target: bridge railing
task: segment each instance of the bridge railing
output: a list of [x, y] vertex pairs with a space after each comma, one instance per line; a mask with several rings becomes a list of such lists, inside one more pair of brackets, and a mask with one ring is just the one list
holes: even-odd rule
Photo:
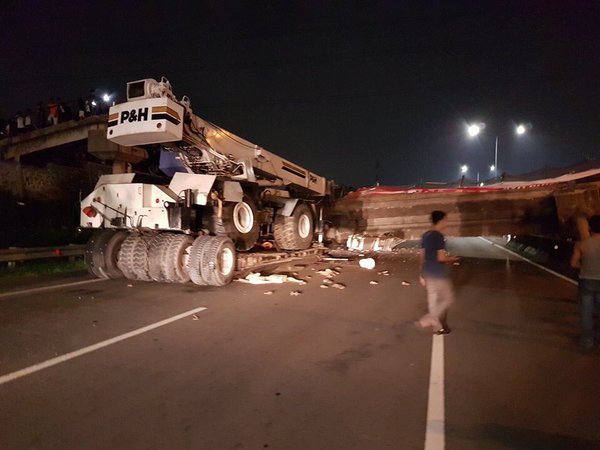
[[[24, 129], [17, 129], [16, 115], [3, 121], [0, 127], [0, 138], [14, 137], [35, 130], [50, 128], [56, 125], [48, 122], [49, 113], [47, 101], [42, 106], [38, 105], [21, 110], [22, 115], [24, 118], [28, 108], [32, 124]], [[59, 102], [61, 107], [58, 111], [58, 119], [57, 124], [79, 119], [79, 99], [73, 100]], [[95, 106], [91, 105], [91, 112], [84, 112], [85, 117], [97, 116], [108, 114], [109, 105], [97, 97]], [[6, 128], [7, 123], [10, 126]]]

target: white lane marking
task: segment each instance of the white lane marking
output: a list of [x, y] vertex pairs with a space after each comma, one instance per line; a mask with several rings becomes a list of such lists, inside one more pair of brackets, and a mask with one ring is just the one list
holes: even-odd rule
[[53, 358], [17, 371], [1, 376], [0, 377], [0, 385], [34, 373], [42, 370], [103, 348], [119, 342], [144, 333], [202, 311], [207, 309], [204, 307], [199, 307], [180, 314], [129, 332], [97, 343], [81, 349]]
[[483, 237], [479, 235], [479, 239], [480, 239], [488, 243], [493, 245], [498, 248], [507, 252], [533, 265], [534, 266], [539, 268], [566, 281], [575, 285], [579, 285], [577, 281], [572, 279], [559, 273], [534, 262], [527, 258], [517, 253]]
[[445, 402], [444, 379], [444, 335], [433, 335], [430, 375], [428, 398], [426, 433], [424, 450], [444, 450], [445, 446]]
[[0, 294], [0, 298], [38, 292], [65, 287], [74, 286], [91, 283], [104, 281], [108, 281], [108, 279], [93, 279], [89, 280], [86, 280], [74, 282], [60, 284], [41, 287], [22, 290], [3, 293]]

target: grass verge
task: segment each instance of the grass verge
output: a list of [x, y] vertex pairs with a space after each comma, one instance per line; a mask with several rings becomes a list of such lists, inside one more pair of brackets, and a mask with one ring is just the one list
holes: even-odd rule
[[40, 260], [17, 263], [15, 267], [10, 267], [6, 264], [0, 267], [0, 291], [7, 288], [28, 284], [33, 281], [38, 282], [52, 278], [87, 272], [86, 267], [82, 258], [72, 260], [58, 259]]

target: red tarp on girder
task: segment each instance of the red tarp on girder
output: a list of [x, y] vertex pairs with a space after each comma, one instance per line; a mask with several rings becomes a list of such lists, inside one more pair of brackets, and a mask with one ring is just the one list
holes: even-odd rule
[[482, 187], [444, 188], [405, 188], [381, 186], [370, 188], [361, 188], [347, 195], [352, 196], [379, 195], [404, 194], [450, 193], [486, 193], [510, 190], [533, 189], [540, 188], [552, 185], [572, 182], [600, 176], [600, 169], [596, 168], [588, 170], [566, 174], [556, 177], [537, 180], [523, 181], [515, 181], [501, 182]]
[[480, 187], [448, 188], [403, 188], [379, 186], [380, 187], [366, 188], [361, 188], [347, 195], [350, 196], [377, 195], [396, 194], [409, 194], [432, 193], [457, 193], [461, 192], [468, 193], [496, 192], [504, 190], [503, 188]]

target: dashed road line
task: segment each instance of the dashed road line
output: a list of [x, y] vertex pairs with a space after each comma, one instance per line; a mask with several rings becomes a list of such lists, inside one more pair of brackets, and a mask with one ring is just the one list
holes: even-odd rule
[[109, 346], [127, 339], [134, 337], [184, 318], [196, 313], [206, 310], [208, 308], [202, 307], [198, 307], [155, 323], [137, 329], [129, 332], [97, 343], [69, 353], [62, 355], [11, 373], [0, 376], [0, 385], [4, 384], [9, 382], [59, 364]]
[[575, 280], [534, 262], [527, 258], [519, 254], [496, 243], [481, 236], [479, 236], [479, 240], [480, 239], [488, 243], [493, 245], [498, 248], [507, 252], [510, 254], [515, 256], [527, 262], [536, 267], [541, 269], [566, 281], [577, 286], [578, 282]]
[[106, 279], [93, 279], [87, 280], [46, 286], [41, 287], [22, 290], [3, 293], [0, 294], [0, 298], [20, 295], [39, 292], [63, 287], [67, 287], [80, 285], [98, 282], [105, 281], [109, 281]]
[[428, 396], [427, 415], [426, 432], [424, 450], [445, 450], [445, 401], [444, 378], [444, 335], [433, 335], [430, 375]]

